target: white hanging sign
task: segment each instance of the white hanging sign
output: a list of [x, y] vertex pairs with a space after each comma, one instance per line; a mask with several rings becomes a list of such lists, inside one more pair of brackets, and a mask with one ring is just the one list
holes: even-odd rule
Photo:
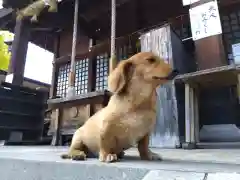
[[182, 0], [183, 6], [189, 5], [200, 1], [201, 0]]
[[191, 26], [192, 36], [193, 40], [198, 40], [207, 37], [219, 34], [223, 33], [222, 32], [222, 30], [220, 18], [217, 1], [210, 1], [212, 2], [205, 3], [201, 5], [195, 7], [189, 10]]

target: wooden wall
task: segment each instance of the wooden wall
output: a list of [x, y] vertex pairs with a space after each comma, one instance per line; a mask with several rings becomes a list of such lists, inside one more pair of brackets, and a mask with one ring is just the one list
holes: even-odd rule
[[[64, 31], [66, 32], [62, 32], [60, 36], [60, 40], [59, 55], [60, 57], [63, 56], [71, 54], [72, 48], [72, 34], [74, 34], [70, 31]], [[77, 45], [76, 50], [77, 54], [81, 54], [87, 52], [89, 47], [89, 37], [86, 36], [80, 32], [78, 34]]]
[[[155, 25], [165, 21], [167, 22], [169, 19], [177, 16], [186, 11], [182, 6], [181, 1], [175, 2], [173, 7], [172, 4], [173, 0], [170, 0], [163, 5], [161, 2], [154, 0], [145, 1], [143, 0], [133, 0], [128, 2], [117, 8], [116, 33], [117, 37], [124, 36], [135, 32], [141, 29]], [[95, 30], [101, 29], [97, 34], [97, 43], [100, 43], [110, 39], [111, 24], [111, 20], [110, 11], [107, 12], [102, 14], [101, 17], [96, 20], [92, 20], [90, 23]], [[71, 53], [72, 43], [72, 30], [67, 29], [61, 33], [60, 56], [67, 55]], [[88, 51], [89, 43], [89, 39], [83, 32], [79, 32], [78, 38], [77, 49], [77, 54], [81, 54]], [[79, 24], [79, 29], [81, 28], [81, 24]]]

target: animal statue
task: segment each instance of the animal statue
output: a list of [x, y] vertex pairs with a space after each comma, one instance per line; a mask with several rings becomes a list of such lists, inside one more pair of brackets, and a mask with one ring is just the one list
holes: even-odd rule
[[26, 17], [31, 17], [31, 22], [36, 22], [38, 21], [38, 17], [42, 11], [43, 11], [45, 7], [48, 7], [48, 12], [57, 12], [57, 0], [36, 0], [38, 1], [33, 1], [31, 4], [24, 8], [19, 10], [18, 9], [16, 13], [17, 15], [17, 20], [21, 20], [25, 18]]

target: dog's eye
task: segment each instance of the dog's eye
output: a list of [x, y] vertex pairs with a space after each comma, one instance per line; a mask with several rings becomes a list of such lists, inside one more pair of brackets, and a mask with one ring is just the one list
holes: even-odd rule
[[154, 63], [156, 61], [155, 58], [149, 58], [147, 59], [149, 63]]

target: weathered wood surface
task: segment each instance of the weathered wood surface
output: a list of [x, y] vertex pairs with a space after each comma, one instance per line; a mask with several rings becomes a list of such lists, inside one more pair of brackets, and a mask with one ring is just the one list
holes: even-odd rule
[[[89, 104], [87, 105], [75, 106], [68, 108], [63, 108], [61, 111], [61, 120], [60, 125], [61, 133], [64, 135], [70, 135], [74, 133], [76, 129], [82, 126], [88, 119], [91, 116], [90, 111], [90, 106]], [[51, 124], [49, 130], [49, 134], [54, 134], [54, 133], [58, 127], [58, 123], [60, 123], [56, 121], [60, 121], [57, 119], [58, 115], [58, 109], [54, 110], [53, 111], [51, 117]], [[98, 111], [102, 108], [105, 107], [101, 104], [97, 104], [93, 105], [93, 113], [97, 112]]]
[[111, 93], [107, 91], [102, 91], [100, 92], [91, 92], [84, 94], [73, 97], [75, 98], [69, 99], [64, 97], [64, 98], [49, 99], [47, 102], [49, 107], [50, 108], [55, 109], [53, 108], [67, 107], [71, 107], [76, 105], [93, 104], [96, 102], [104, 102], [108, 96], [109, 98], [111, 94]]
[[237, 76], [239, 72], [240, 74], [240, 67], [235, 65], [227, 65], [229, 66], [225, 66], [198, 71], [181, 75], [180, 75], [175, 78], [175, 82], [180, 83], [188, 83], [192, 85], [197, 84], [198, 84], [204, 87], [224, 86], [232, 85], [237, 84]]
[[91, 92], [77, 96], [71, 99], [63, 98], [52, 99], [48, 100], [48, 104], [50, 109], [52, 109], [51, 120], [50, 126], [48, 134], [52, 134], [53, 138], [52, 145], [62, 145], [63, 141], [61, 140], [62, 135], [73, 135], [77, 128], [81, 127], [90, 116], [94, 113], [95, 113], [102, 108], [107, 105], [110, 96], [111, 96], [110, 92], [106, 91], [101, 91], [103, 92]]
[[[156, 125], [151, 137], [150, 144], [151, 147], [169, 147], [174, 148], [179, 145], [178, 124], [178, 119], [176, 103], [175, 87], [172, 83], [161, 86], [161, 87], [157, 89], [157, 120]], [[142, 35], [140, 41], [141, 39], [141, 51], [150, 51], [155, 53], [164, 59], [165, 61], [173, 66], [172, 44], [170, 34], [170, 26], [166, 25], [158, 29], [153, 30]]]

